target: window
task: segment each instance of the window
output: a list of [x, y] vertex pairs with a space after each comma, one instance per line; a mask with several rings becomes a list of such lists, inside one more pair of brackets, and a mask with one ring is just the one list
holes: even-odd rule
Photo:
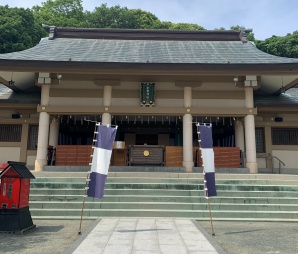
[[29, 128], [28, 140], [28, 144], [27, 148], [32, 150], [37, 149], [38, 133], [38, 125], [30, 125]]
[[264, 153], [265, 151], [265, 141], [264, 132], [264, 128], [256, 128], [255, 130], [256, 146], [256, 152], [259, 153]]
[[0, 142], [21, 142], [22, 125], [13, 125], [1, 124], [0, 127]]
[[298, 145], [298, 129], [296, 128], [272, 128], [272, 144], [275, 145]]

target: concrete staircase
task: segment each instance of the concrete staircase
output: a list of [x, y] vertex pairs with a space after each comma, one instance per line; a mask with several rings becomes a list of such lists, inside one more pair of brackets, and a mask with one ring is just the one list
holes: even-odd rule
[[[86, 198], [83, 219], [95, 219], [99, 217], [164, 217], [191, 218], [199, 220], [209, 220], [208, 201], [204, 198], [202, 173], [156, 172], [110, 172], [107, 181], [104, 200], [102, 202], [98, 199]], [[298, 221], [298, 175], [240, 174], [216, 174], [216, 180], [218, 196], [210, 200], [213, 220], [280, 221]], [[30, 209], [33, 219], [80, 219], [86, 178], [86, 173], [80, 172], [33, 172], [37, 179], [31, 180]]]

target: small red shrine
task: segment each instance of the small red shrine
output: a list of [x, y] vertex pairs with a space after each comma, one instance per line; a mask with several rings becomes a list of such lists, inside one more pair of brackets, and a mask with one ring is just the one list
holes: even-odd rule
[[8, 231], [12, 232], [23, 231], [34, 227], [29, 209], [29, 203], [30, 181], [31, 178], [35, 178], [33, 174], [27, 168], [24, 163], [16, 162], [8, 162], [8, 164], [0, 173], [0, 231], [4, 232]]

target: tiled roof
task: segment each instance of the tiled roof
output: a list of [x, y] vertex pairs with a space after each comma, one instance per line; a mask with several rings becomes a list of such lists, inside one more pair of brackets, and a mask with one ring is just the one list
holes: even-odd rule
[[8, 103], [23, 104], [39, 104], [40, 102], [40, 92], [38, 91], [24, 91], [14, 92], [5, 86], [1, 84], [0, 85], [0, 104]]
[[290, 107], [294, 106], [297, 107], [298, 105], [298, 88], [292, 88], [288, 90], [287, 89], [286, 93], [282, 93], [279, 95], [255, 95], [254, 98], [255, 106], [258, 107]]
[[0, 59], [13, 60], [51, 61], [54, 62], [85, 62], [108, 63], [154, 63], [161, 64], [222, 64], [226, 65], [231, 64], [273, 64], [298, 63], [298, 59], [284, 58], [267, 54], [257, 49], [253, 43], [249, 42], [245, 43], [240, 40], [220, 41], [210, 39], [210, 41], [193, 39], [185, 40], [179, 40], [173, 39], [163, 40], [151, 38], [143, 39], [130, 38], [120, 39], [119, 38], [113, 39], [107, 39], [65, 38], [55, 37], [51, 39], [47, 38], [42, 39], [38, 45], [28, 50], [0, 55]]

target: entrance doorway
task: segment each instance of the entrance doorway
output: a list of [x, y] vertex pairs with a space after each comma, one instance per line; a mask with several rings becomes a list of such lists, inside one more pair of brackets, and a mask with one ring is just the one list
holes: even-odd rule
[[[112, 124], [118, 126], [116, 141], [126, 141], [126, 145], [158, 145], [179, 146], [183, 146], [183, 126], [182, 117], [178, 116], [126, 116], [112, 116]], [[95, 126], [95, 121], [101, 121], [100, 116], [62, 116], [60, 119], [59, 140], [58, 145], [91, 145], [93, 138]], [[234, 119], [230, 117], [205, 117], [193, 116], [193, 145], [198, 147], [198, 139], [196, 122], [212, 122], [213, 132], [213, 143], [214, 147], [234, 147], [235, 145]]]

